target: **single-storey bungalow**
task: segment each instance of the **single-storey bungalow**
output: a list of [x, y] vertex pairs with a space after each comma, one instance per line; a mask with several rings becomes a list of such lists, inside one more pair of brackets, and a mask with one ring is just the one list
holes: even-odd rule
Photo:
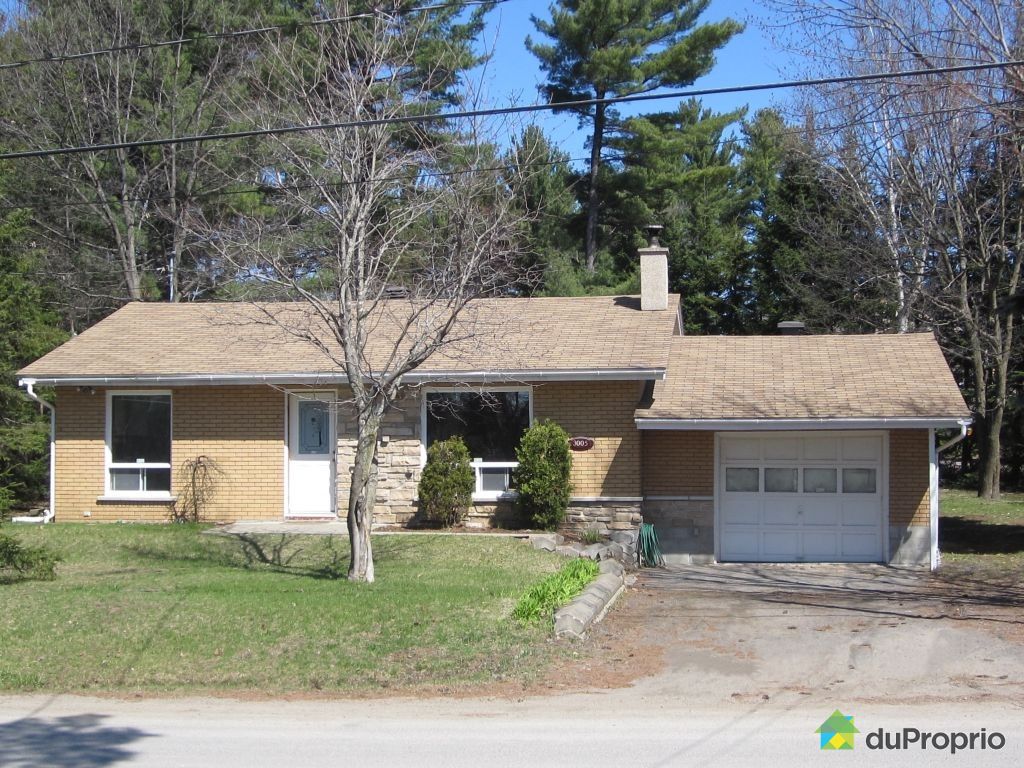
[[[576, 438], [568, 526], [618, 531], [653, 522], [669, 561], [855, 562], [936, 565], [938, 474], [936, 429], [965, 429], [971, 415], [932, 334], [825, 336], [698, 337], [683, 335], [678, 296], [668, 294], [665, 249], [654, 246], [641, 250], [641, 297], [490, 298], [474, 302], [460, 321], [456, 341], [405, 377], [404, 398], [387, 414], [380, 447], [377, 525], [405, 525], [416, 519], [417, 480], [429, 443], [459, 433], [470, 447], [477, 483], [469, 525], [498, 526], [514, 523], [514, 490], [509, 486], [518, 439], [530, 422], [552, 418]], [[166, 521], [192, 481], [188, 470], [200, 456], [215, 467], [213, 488], [202, 509], [209, 521], [331, 518], [345, 503], [355, 429], [343, 371], [320, 349], [299, 337], [323, 333], [306, 304], [192, 303], [131, 303], [18, 373], [30, 395], [40, 386], [56, 388], [51, 509], [60, 521]], [[368, 344], [367, 358], [387, 355], [395, 339], [384, 320]]]

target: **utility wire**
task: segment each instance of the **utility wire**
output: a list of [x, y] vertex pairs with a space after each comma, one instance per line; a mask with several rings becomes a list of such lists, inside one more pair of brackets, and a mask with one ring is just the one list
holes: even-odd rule
[[206, 32], [197, 35], [162, 41], [133, 43], [102, 49], [0, 63], [0, 71], [20, 68], [32, 65], [66, 62], [98, 57], [104, 55], [131, 52], [168, 47], [220, 39], [233, 39], [279, 31], [289, 31], [302, 28], [318, 27], [367, 19], [388, 17], [439, 10], [444, 10], [456, 7], [462, 8], [471, 6], [494, 5], [509, 2], [509, 0], [466, 0], [462, 2], [453, 2], [421, 7], [399, 8], [392, 12], [381, 9], [344, 16], [284, 23], [255, 28], [217, 32]]
[[511, 107], [468, 110], [430, 115], [414, 115], [269, 128], [108, 143], [2, 153], [0, 160], [14, 160], [158, 146], [190, 144], [201, 142], [227, 140], [390, 125], [437, 122], [450, 120], [552, 111], [576, 110], [596, 106], [741, 93], [860, 82], [877, 81], [945, 74], [983, 71], [1024, 65], [1022, 60], [871, 73], [859, 75], [796, 80], [705, 89], [697, 89], [659, 93], [648, 93], [598, 99], [586, 99]]
[[[298, 192], [319, 189], [338, 189], [365, 184], [407, 180], [409, 176], [391, 176], [354, 181], [293, 184], [266, 184], [258, 186], [200, 192], [188, 196], [181, 201], [188, 202], [252, 194], [273, 194], [287, 192]], [[932, 116], [976, 112], [988, 108], [1009, 105], [1010, 101], [995, 101], [977, 104], [967, 108], [945, 108], [901, 115], [897, 118], [860, 118], [833, 125], [815, 127], [814, 132], [820, 134], [843, 132], [851, 128]], [[51, 204], [0, 204], [0, 213], [21, 210], [62, 210], [78, 208], [91, 208], [102, 204], [117, 205], [123, 203], [162, 203], [176, 199], [171, 195], [143, 195], [92, 200], [56, 202]], [[569, 157], [556, 160], [529, 162], [511, 161], [505, 164], [444, 171], [431, 171], [418, 174], [417, 179], [444, 178], [465, 174], [522, 170], [557, 166], [589, 161], [589, 156]], [[687, 144], [686, 149], [716, 149], [738, 145], [740, 137], [724, 135], [717, 140], [692, 141]], [[784, 128], [777, 133], [782, 136], [802, 136], [807, 133], [805, 128]], [[629, 152], [614, 152], [611, 159], [629, 163]], [[1001, 132], [995, 136], [1009, 135]]]

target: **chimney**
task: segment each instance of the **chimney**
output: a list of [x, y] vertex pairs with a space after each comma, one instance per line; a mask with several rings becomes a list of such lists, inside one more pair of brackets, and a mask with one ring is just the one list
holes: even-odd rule
[[803, 321], [782, 321], [777, 324], [777, 329], [780, 335], [786, 336], [801, 335], [806, 335], [806, 327]]
[[668, 305], [668, 268], [667, 264], [668, 250], [660, 245], [658, 237], [663, 227], [659, 225], [650, 225], [646, 227], [649, 237], [649, 243], [647, 247], [639, 249], [640, 260], [641, 310], [666, 310]]

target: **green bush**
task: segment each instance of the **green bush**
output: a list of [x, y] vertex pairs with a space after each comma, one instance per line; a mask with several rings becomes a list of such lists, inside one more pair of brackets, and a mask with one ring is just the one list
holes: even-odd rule
[[513, 617], [525, 624], [536, 621], [544, 617], [550, 617], [555, 608], [568, 602], [578, 595], [599, 574], [599, 567], [596, 561], [583, 558], [579, 558], [570, 561], [558, 572], [549, 576], [529, 589], [519, 600], [513, 612]]
[[564, 519], [572, 488], [570, 481], [572, 459], [568, 443], [569, 436], [559, 425], [550, 420], [532, 425], [524, 434], [516, 451], [519, 465], [514, 474], [519, 507], [535, 527], [554, 531]]
[[462, 439], [456, 436], [443, 441], [434, 442], [428, 449], [427, 459], [418, 487], [420, 507], [426, 519], [449, 526], [455, 525], [461, 522], [470, 506], [475, 485], [475, 478], [468, 449]]
[[0, 534], [0, 584], [26, 580], [51, 580], [55, 578], [55, 565], [61, 558], [44, 547], [35, 547], [25, 546], [15, 538], [4, 534]]

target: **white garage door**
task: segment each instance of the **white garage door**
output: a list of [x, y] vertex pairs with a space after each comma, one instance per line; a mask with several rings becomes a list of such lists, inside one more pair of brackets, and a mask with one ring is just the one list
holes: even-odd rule
[[722, 435], [720, 440], [718, 479], [719, 560], [726, 561], [794, 562], [877, 562], [882, 560], [883, 532], [883, 435], [817, 435], [813, 433], [782, 433], [762, 437]]

